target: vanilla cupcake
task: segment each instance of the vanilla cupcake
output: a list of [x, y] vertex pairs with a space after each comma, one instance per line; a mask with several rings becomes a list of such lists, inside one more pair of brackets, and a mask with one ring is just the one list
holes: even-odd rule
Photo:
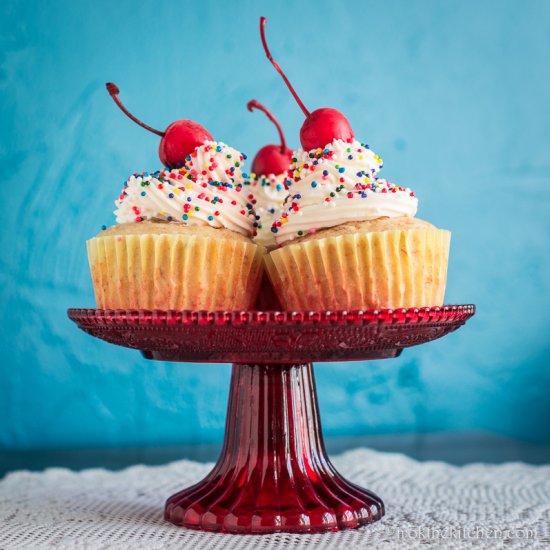
[[249, 308], [255, 302], [262, 274], [265, 249], [251, 241], [255, 233], [256, 214], [244, 187], [245, 176], [242, 171], [245, 155], [221, 142], [207, 141], [193, 150], [181, 168], [167, 169], [153, 173], [133, 174], [127, 181], [116, 203], [116, 225], [105, 230], [87, 242], [88, 255], [98, 308], [129, 309], [137, 308], [150, 309], [237, 310]]
[[291, 165], [292, 151], [287, 145], [281, 124], [270, 110], [254, 98], [247, 103], [247, 108], [251, 112], [256, 109], [264, 113], [276, 128], [279, 135], [280, 144], [267, 144], [260, 148], [253, 159], [251, 177], [248, 183], [250, 187], [250, 193], [249, 197], [253, 202], [257, 217], [257, 234], [253, 240], [269, 249], [277, 246], [274, 235], [271, 231], [272, 224], [283, 214], [283, 202], [288, 193], [285, 186], [288, 171]]
[[411, 190], [376, 177], [383, 163], [379, 156], [355, 139], [336, 139], [324, 148], [305, 151], [301, 149], [295, 152], [288, 185], [290, 191], [280, 218], [274, 222], [271, 229], [279, 246], [266, 257], [266, 269], [280, 301], [287, 310], [313, 310], [401, 308], [442, 305], [444, 299], [450, 238], [449, 232], [415, 218], [418, 202]]

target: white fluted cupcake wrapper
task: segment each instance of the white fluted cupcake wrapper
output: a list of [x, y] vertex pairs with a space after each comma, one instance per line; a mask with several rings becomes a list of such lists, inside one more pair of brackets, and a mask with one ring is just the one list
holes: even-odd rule
[[286, 310], [314, 310], [402, 308], [443, 305], [450, 241], [450, 231], [433, 228], [422, 228], [348, 234], [311, 240], [286, 246], [271, 252], [265, 258], [266, 269], [281, 302]]
[[95, 237], [86, 242], [97, 305], [99, 308], [130, 309], [136, 308], [149, 309], [237, 310], [250, 308], [256, 299], [262, 273], [262, 260], [265, 250], [255, 244], [228, 239], [216, 239], [202, 236], [142, 234]]

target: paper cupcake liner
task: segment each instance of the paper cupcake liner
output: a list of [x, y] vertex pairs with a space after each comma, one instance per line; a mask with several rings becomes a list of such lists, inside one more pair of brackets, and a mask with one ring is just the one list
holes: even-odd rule
[[251, 243], [233, 240], [200, 236], [151, 234], [129, 235], [94, 237], [86, 242], [97, 306], [101, 308], [118, 309], [152, 309], [233, 310], [248, 309], [255, 302], [261, 278], [264, 249]]
[[272, 252], [265, 257], [266, 269], [281, 302], [286, 310], [313, 310], [402, 308], [443, 305], [450, 240], [450, 232], [433, 228], [358, 233], [315, 239], [283, 247]]

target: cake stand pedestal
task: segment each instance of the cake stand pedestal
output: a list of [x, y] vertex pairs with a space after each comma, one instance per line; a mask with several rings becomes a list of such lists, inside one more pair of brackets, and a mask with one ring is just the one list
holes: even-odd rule
[[331, 464], [324, 447], [318, 410], [312, 361], [359, 360], [397, 357], [403, 348], [434, 340], [462, 326], [476, 312], [473, 305], [433, 308], [344, 312], [215, 312], [71, 309], [68, 316], [85, 332], [112, 343], [141, 350], [145, 358], [168, 361], [209, 362], [233, 362], [224, 445], [219, 459], [211, 473], [202, 481], [170, 497], [166, 503], [165, 518], [176, 525], [199, 530], [249, 534], [278, 532], [311, 533], [355, 528], [378, 520], [384, 515], [384, 504], [377, 495], [344, 479]]

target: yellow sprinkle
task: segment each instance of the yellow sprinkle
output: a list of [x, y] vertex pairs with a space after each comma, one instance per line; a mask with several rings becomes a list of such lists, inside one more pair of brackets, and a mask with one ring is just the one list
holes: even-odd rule
[[191, 189], [192, 188], [192, 184], [188, 184], [186, 187], [188, 188], [186, 189]]

